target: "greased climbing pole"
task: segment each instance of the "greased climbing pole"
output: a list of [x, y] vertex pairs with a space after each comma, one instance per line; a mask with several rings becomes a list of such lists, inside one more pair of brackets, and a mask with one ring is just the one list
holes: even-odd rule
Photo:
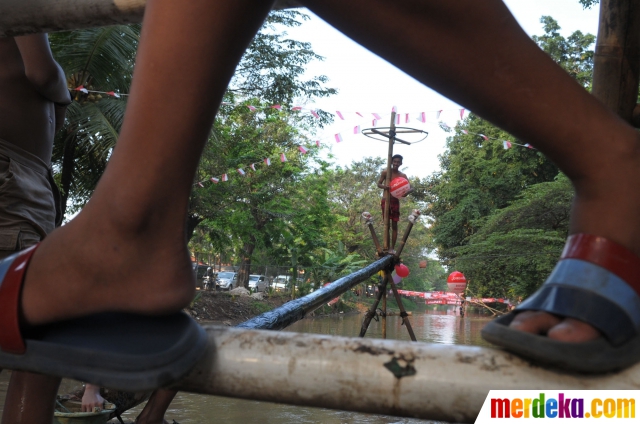
[[[392, 265], [384, 270], [384, 277], [379, 287], [378, 293], [374, 302], [364, 318], [359, 336], [364, 337], [371, 321], [376, 316], [380, 317], [382, 333], [382, 339], [386, 338], [387, 295], [387, 285], [390, 286], [400, 310], [400, 315], [412, 341], [417, 341], [405, 309], [403, 305], [396, 286], [391, 277]], [[384, 189], [385, 204], [384, 215], [384, 247], [380, 248], [379, 242], [373, 226], [373, 216], [368, 212], [363, 212], [362, 216], [365, 220], [365, 224], [369, 227], [376, 249], [378, 256], [390, 255], [394, 256], [394, 264], [399, 263], [401, 254], [413, 225], [421, 212], [414, 210], [409, 217], [409, 223], [397, 251], [389, 252], [390, 242], [390, 227], [391, 221], [390, 217], [391, 195], [389, 187]], [[390, 185], [392, 173], [391, 167], [393, 154], [393, 146], [396, 141], [408, 145], [413, 143], [397, 138], [397, 133], [425, 135], [417, 141], [421, 141], [428, 135], [424, 131], [411, 128], [396, 128], [396, 114], [394, 110], [391, 114], [390, 126], [386, 128], [371, 128], [363, 130], [363, 134], [375, 139], [383, 141], [385, 137], [388, 144], [388, 157], [386, 173], [386, 187]], [[380, 302], [382, 302], [381, 312], [377, 313]]]

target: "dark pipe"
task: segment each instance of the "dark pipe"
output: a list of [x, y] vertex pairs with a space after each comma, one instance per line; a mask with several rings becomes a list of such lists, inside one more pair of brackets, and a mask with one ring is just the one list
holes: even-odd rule
[[323, 304], [338, 296], [382, 270], [390, 266], [394, 260], [393, 256], [386, 256], [364, 268], [347, 276], [343, 277], [324, 287], [304, 297], [288, 302], [280, 307], [260, 315], [238, 325], [238, 328], [276, 330], [280, 330], [303, 318], [309, 313], [313, 311]]

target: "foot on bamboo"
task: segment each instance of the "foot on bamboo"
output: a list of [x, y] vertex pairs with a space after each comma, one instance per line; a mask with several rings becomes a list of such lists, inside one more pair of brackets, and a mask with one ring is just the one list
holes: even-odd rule
[[24, 321], [33, 326], [108, 311], [123, 311], [153, 315], [173, 313], [182, 309], [193, 299], [195, 284], [183, 229], [184, 213], [178, 218], [164, 216], [170, 213], [140, 214], [140, 220], [133, 219], [134, 213], [124, 213], [119, 215], [125, 219], [116, 220], [117, 213], [105, 214], [106, 206], [92, 201], [85, 208], [73, 221], [55, 231], [45, 239], [33, 256], [25, 277], [21, 301], [21, 309]]

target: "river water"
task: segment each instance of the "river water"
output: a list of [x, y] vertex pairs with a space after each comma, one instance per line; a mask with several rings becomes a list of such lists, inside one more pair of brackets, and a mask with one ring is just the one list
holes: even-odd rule
[[[251, 423], [279, 424], [286, 423], [325, 423], [329, 424], [350, 423], [381, 423], [426, 423], [422, 420], [339, 411], [319, 408], [311, 408], [186, 393], [178, 393], [166, 415], [168, 421], [176, 420], [179, 424], [226, 423], [240, 424]], [[418, 341], [448, 344], [489, 345], [480, 338], [480, 330], [490, 320], [486, 316], [469, 314], [463, 318], [455, 314], [453, 307], [436, 306], [422, 312], [414, 312], [410, 320]], [[287, 331], [338, 335], [355, 337], [359, 334], [363, 315], [340, 315], [336, 316], [304, 319], [287, 328]], [[399, 317], [387, 317], [387, 339], [411, 340]], [[1, 412], [10, 373], [6, 371], [0, 374], [0, 410]], [[381, 338], [381, 326], [379, 322], [372, 321], [366, 337]], [[67, 393], [80, 383], [65, 379], [61, 386], [61, 393]], [[142, 405], [122, 415], [124, 421], [133, 421], [142, 408]]]

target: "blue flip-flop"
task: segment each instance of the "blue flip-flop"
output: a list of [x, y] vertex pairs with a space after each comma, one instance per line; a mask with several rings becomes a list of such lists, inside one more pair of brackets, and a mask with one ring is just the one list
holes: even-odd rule
[[[591, 373], [601, 373], [623, 369], [640, 361], [640, 258], [628, 249], [605, 238], [586, 234], [576, 234], [569, 238], [559, 262], [547, 280], [539, 290], [510, 313], [498, 318], [486, 325], [482, 331], [482, 337], [488, 341], [526, 358], [566, 370]], [[541, 335], [523, 332], [509, 327], [516, 314], [526, 310], [543, 311], [563, 317], [571, 317], [589, 324], [601, 332], [602, 337], [592, 341], [579, 343], [560, 342]]]
[[161, 316], [146, 316], [119, 312], [102, 313], [31, 328], [20, 327], [19, 303], [24, 275], [36, 246], [0, 261], [0, 368], [28, 371], [89, 382], [100, 386], [129, 391], [147, 391], [166, 385], [179, 379], [191, 370], [205, 351], [207, 337], [205, 332], [197, 323], [184, 313]]

